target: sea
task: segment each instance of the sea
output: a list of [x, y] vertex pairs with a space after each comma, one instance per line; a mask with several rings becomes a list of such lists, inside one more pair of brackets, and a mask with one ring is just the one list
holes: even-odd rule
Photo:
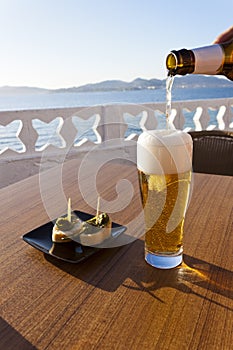
[[[148, 89], [148, 90], [114, 91], [100, 92], [84, 92], [74, 93], [70, 92], [62, 93], [21, 94], [16, 94], [12, 95], [4, 94], [0, 94], [0, 111], [7, 111], [35, 109], [60, 108], [77, 107], [83, 106], [83, 107], [107, 104], [122, 103], [130, 103], [135, 104], [159, 102], [165, 102], [166, 97], [166, 93], [165, 89], [156, 89], [152, 90]], [[172, 93], [172, 101], [199, 100], [207, 99], [226, 98], [233, 97], [233, 82], [231, 87], [205, 88], [206, 87], [198, 88], [173, 88]]]
[[[155, 90], [116, 91], [108, 92], [84, 92], [74, 93], [70, 92], [62, 93], [21, 94], [16, 94], [12, 95], [6, 94], [0, 94], [0, 111], [11, 111], [56, 108], [83, 107], [90, 107], [98, 105], [113, 104], [137, 104], [159, 102], [166, 102], [166, 89], [157, 89]], [[172, 93], [172, 101], [200, 100], [222, 98], [228, 98], [233, 97], [233, 83], [231, 87], [207, 88], [173, 88]], [[17, 135], [18, 126], [13, 123], [8, 126], [2, 126], [0, 116], [0, 155], [8, 148], [18, 152], [25, 152], [24, 146]], [[35, 146], [36, 150], [40, 150], [46, 142], [48, 129], [41, 130], [44, 125], [39, 123], [38, 125], [33, 125], [40, 135]], [[96, 142], [94, 131], [89, 129], [86, 136], [93, 142]], [[140, 132], [139, 121], [137, 125], [128, 128], [128, 133], [135, 132]], [[61, 147], [59, 138], [54, 145]], [[186, 119], [190, 118], [190, 124], [192, 116], [186, 115]], [[78, 144], [79, 137], [74, 141]], [[57, 127], [55, 124], [50, 127]]]

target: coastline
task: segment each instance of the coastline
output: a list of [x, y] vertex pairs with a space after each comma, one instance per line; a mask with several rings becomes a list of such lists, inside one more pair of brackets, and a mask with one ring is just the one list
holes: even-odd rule
[[[165, 87], [161, 89], [149, 89], [141, 90], [119, 91], [91, 92], [62, 92], [38, 94], [0, 94], [0, 111], [11, 111], [37, 109], [60, 108], [83, 107], [90, 107], [98, 105], [113, 104], [141, 104], [148, 103], [165, 102], [166, 98], [166, 92]], [[173, 87], [172, 92], [172, 101], [185, 101], [213, 99], [226, 98], [233, 97], [233, 82], [231, 87], [227, 87], [209, 88], [205, 87], [199, 88], [179, 88]]]

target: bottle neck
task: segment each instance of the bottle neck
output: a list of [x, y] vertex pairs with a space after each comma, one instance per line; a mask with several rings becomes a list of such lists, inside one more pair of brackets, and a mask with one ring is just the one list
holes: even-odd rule
[[166, 63], [168, 71], [169, 71], [169, 75], [173, 75], [172, 76], [177, 74], [181, 75], [190, 74], [194, 72], [195, 64], [195, 58], [193, 52], [190, 50], [184, 49], [183, 49], [176, 51], [177, 50], [170, 51], [172, 52], [168, 55]]

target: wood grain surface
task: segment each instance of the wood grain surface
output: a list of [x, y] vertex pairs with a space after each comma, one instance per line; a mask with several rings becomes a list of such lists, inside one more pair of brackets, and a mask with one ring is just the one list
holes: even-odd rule
[[[0, 349], [67, 349], [199, 349], [231, 349], [233, 342], [233, 231], [232, 223], [233, 211], [233, 177], [194, 173], [191, 199], [185, 223], [184, 254], [184, 263], [177, 268], [169, 270], [161, 270], [153, 268], [144, 261], [143, 227], [138, 219], [141, 209], [136, 166], [128, 162], [110, 162], [97, 169], [95, 175], [74, 160], [65, 163], [63, 167], [53, 169], [0, 190], [0, 215], [1, 219], [0, 240]], [[78, 264], [71, 264], [54, 258], [35, 249], [22, 240], [22, 236], [33, 229], [42, 225], [65, 211], [66, 199], [71, 196], [73, 208], [95, 214], [96, 194], [93, 189], [93, 176], [103, 205], [108, 207], [114, 221], [127, 226], [129, 235], [135, 238], [133, 242], [123, 246], [101, 250], [90, 258]], [[119, 207], [119, 202], [124, 202], [124, 208]]]

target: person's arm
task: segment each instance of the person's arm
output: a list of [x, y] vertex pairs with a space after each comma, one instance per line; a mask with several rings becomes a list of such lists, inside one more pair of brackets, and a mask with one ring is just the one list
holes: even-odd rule
[[222, 33], [215, 39], [214, 44], [218, 44], [229, 41], [229, 40], [233, 39], [233, 26], [232, 26]]

